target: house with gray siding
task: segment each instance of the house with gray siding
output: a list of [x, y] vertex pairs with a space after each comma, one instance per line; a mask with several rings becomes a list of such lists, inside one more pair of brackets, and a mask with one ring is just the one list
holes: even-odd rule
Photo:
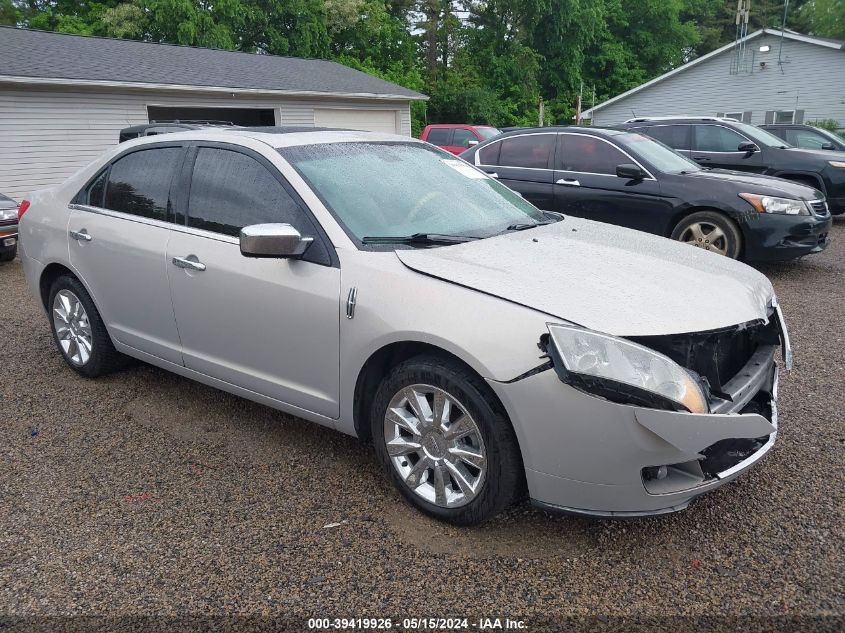
[[841, 129], [845, 127], [845, 42], [809, 36], [788, 30], [763, 29], [752, 33], [739, 43], [731, 43], [587, 110], [583, 116], [597, 126], [618, 124], [632, 118], [685, 115], [690, 116], [730, 116], [752, 124], [777, 123], [800, 123], [821, 119], [835, 119]]
[[121, 128], [156, 121], [211, 119], [249, 125], [319, 126], [381, 131], [411, 135], [410, 103], [423, 95], [331, 61], [273, 56], [0, 27], [0, 191], [19, 200], [35, 189], [57, 184], [118, 142]]

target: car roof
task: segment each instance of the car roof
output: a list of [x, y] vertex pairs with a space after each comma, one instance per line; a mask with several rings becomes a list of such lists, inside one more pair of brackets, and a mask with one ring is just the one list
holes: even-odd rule
[[231, 128], [205, 127], [194, 130], [142, 137], [128, 142], [135, 146], [156, 143], [192, 140], [202, 141], [235, 142], [240, 138], [254, 139], [275, 148], [291, 146], [345, 142], [394, 142], [423, 143], [408, 136], [387, 133], [340, 129], [292, 126], [275, 127], [253, 127]]
[[491, 125], [483, 124], [455, 123], [442, 123], [438, 124], [430, 124], [425, 127], [432, 128], [488, 128], [499, 129]]
[[509, 130], [500, 135], [487, 140], [501, 139], [510, 136], [516, 136], [525, 134], [544, 133], [552, 133], [565, 132], [606, 136], [614, 136], [629, 133], [628, 130], [605, 127], [567, 126], [548, 126], [544, 127], [528, 127]]
[[704, 116], [667, 116], [665, 117], [639, 117], [626, 120], [623, 124], [629, 125], [636, 123], [642, 123], [646, 124], [653, 123], [678, 122], [687, 122], [691, 123], [698, 122], [714, 122], [737, 123], [742, 123], [739, 119], [728, 117]]

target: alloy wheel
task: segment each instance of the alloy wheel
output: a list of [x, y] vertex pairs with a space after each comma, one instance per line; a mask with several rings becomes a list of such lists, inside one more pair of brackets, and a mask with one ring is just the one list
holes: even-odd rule
[[484, 483], [487, 467], [486, 449], [477, 423], [458, 399], [440, 388], [423, 384], [415, 384], [404, 388], [394, 395], [389, 404], [384, 419], [384, 437], [390, 462], [406, 486], [425, 501], [447, 509], [469, 504], [480, 492]]
[[727, 255], [728, 249], [728, 237], [722, 229], [714, 224], [702, 221], [690, 224], [681, 234], [679, 240], [688, 244], [723, 255]]
[[53, 324], [60, 347], [71, 363], [78, 366], [86, 365], [91, 356], [93, 348], [93, 339], [91, 325], [86, 311], [79, 298], [70, 290], [62, 289], [55, 295], [52, 308]]

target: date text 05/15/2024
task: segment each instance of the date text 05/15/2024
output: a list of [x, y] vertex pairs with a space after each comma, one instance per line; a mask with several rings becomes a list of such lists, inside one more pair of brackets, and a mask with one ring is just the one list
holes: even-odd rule
[[493, 617], [474, 620], [467, 618], [405, 618], [395, 621], [391, 618], [312, 618], [308, 620], [308, 628], [316, 630], [388, 630], [393, 629], [410, 631], [419, 630], [451, 630], [455, 631], [466, 630], [528, 630], [527, 622], [518, 619]]

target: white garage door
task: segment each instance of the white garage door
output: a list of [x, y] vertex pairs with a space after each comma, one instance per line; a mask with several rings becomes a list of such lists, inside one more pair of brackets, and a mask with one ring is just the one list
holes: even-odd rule
[[315, 127], [323, 127], [342, 128], [391, 133], [399, 133], [399, 119], [397, 110], [367, 110], [345, 109], [316, 108], [314, 112]]

